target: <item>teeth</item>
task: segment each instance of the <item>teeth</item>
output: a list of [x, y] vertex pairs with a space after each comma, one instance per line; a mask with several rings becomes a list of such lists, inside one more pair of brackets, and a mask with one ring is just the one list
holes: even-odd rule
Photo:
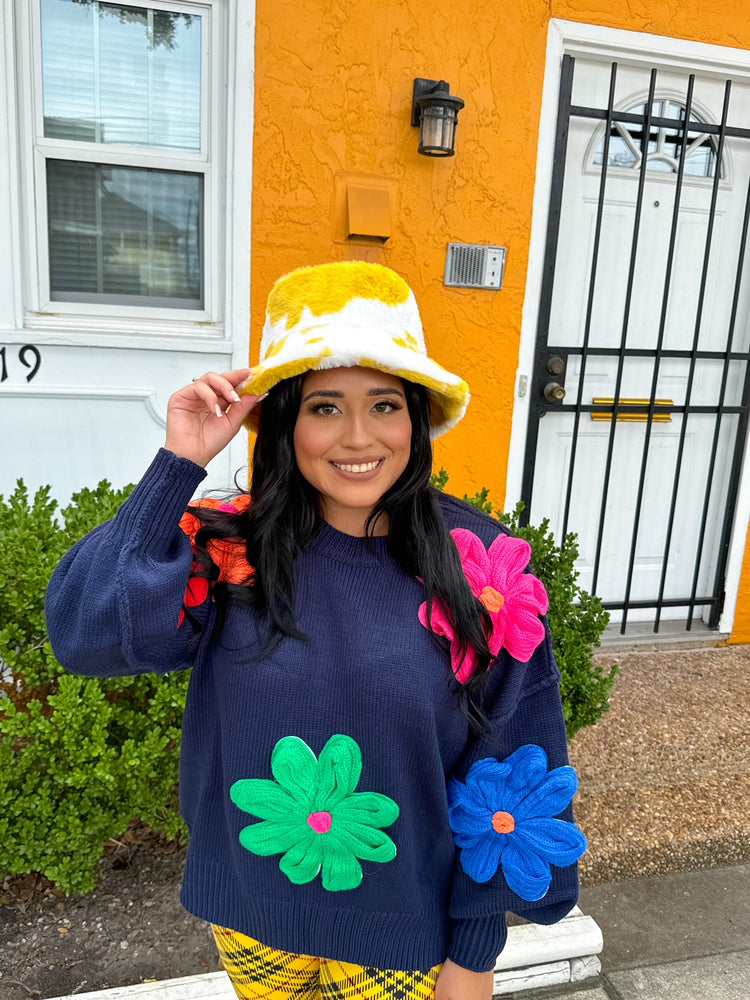
[[356, 473], [360, 473], [372, 471], [379, 465], [379, 461], [362, 464], [356, 464], [348, 465], [350, 464], [332, 463], [338, 468], [343, 471]]

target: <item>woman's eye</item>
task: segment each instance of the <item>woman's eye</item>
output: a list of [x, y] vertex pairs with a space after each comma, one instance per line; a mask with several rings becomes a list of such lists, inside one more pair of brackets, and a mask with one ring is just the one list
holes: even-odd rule
[[387, 413], [391, 412], [396, 408], [392, 402], [386, 401], [381, 401], [383, 402], [376, 403], [373, 409], [379, 413]]
[[331, 403], [322, 403], [315, 407], [315, 412], [324, 415], [331, 415], [336, 412], [336, 406]]

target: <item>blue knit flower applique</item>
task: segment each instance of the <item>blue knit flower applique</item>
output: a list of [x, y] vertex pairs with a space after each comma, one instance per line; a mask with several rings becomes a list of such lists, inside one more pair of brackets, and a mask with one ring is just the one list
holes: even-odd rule
[[461, 849], [461, 862], [465, 873], [478, 883], [488, 882], [501, 867], [509, 888], [522, 898], [529, 901], [539, 900], [547, 894], [552, 878], [550, 864], [561, 867], [573, 864], [587, 849], [585, 835], [572, 823], [554, 818], [568, 806], [577, 789], [577, 778], [572, 766], [562, 766], [547, 772], [547, 755], [540, 746], [525, 744], [502, 762], [492, 758], [479, 760], [468, 770], [464, 783], [454, 778], [448, 784], [449, 819], [455, 842]]
[[311, 883], [321, 871], [323, 888], [330, 891], [354, 889], [362, 882], [363, 872], [358, 859], [385, 863], [396, 858], [396, 846], [382, 828], [389, 826], [399, 817], [399, 807], [395, 801], [380, 792], [355, 792], [362, 770], [361, 750], [355, 740], [345, 734], [335, 734], [327, 741], [318, 758], [302, 739], [292, 736], [281, 738], [272, 750], [271, 767], [275, 780], [257, 778], [237, 780], [230, 788], [230, 798], [237, 807], [261, 820], [243, 828], [239, 835], [240, 843], [250, 852], [260, 855], [282, 854], [278, 868], [295, 884]]

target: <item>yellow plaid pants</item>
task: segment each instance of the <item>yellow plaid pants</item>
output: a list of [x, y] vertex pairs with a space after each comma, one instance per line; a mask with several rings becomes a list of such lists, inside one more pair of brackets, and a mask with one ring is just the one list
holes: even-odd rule
[[289, 953], [268, 947], [252, 938], [212, 924], [213, 934], [225, 969], [240, 1000], [432, 1000], [441, 965], [426, 971], [385, 970], [301, 954]]

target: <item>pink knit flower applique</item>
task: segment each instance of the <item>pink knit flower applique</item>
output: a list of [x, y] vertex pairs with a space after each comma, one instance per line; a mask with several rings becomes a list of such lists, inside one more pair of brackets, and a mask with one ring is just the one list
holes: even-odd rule
[[[473, 593], [489, 612], [493, 624], [487, 642], [494, 658], [503, 646], [513, 658], [526, 663], [544, 638], [545, 630], [539, 615], [545, 614], [548, 608], [548, 598], [542, 582], [531, 574], [524, 572], [529, 563], [531, 548], [525, 540], [504, 534], [499, 535], [487, 550], [481, 540], [468, 529], [453, 529], [451, 533], [459, 552], [466, 577]], [[419, 609], [419, 620], [427, 628], [451, 641], [451, 665], [457, 679], [463, 683], [471, 676], [476, 666], [476, 652], [469, 646], [462, 658], [460, 647], [442, 603], [435, 599], [432, 609], [431, 622], [428, 626], [426, 601]]]

